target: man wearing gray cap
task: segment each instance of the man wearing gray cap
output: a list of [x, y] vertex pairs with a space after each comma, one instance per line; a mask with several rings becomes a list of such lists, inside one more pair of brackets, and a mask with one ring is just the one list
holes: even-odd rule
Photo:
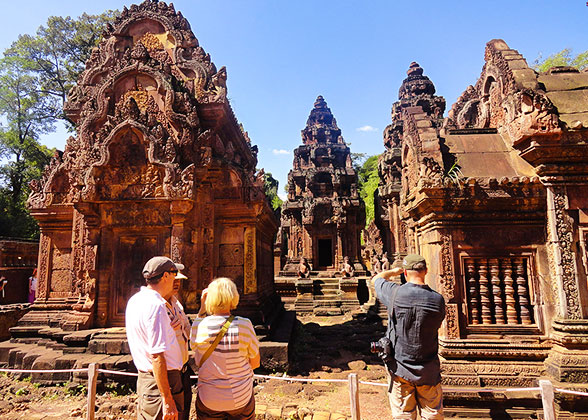
[[[388, 329], [386, 335], [393, 349], [393, 355], [387, 365], [390, 376], [390, 386], [388, 392], [393, 418], [416, 420], [418, 408], [422, 420], [443, 419], [443, 411], [440, 366], [438, 354], [438, 330], [445, 316], [445, 305], [444, 298], [425, 283], [427, 268], [425, 258], [416, 254], [409, 254], [404, 259], [401, 267], [392, 268], [376, 275], [373, 280], [376, 297], [388, 308]], [[403, 284], [394, 282], [392, 278], [404, 273], [406, 280]]]
[[167, 257], [157, 256], [150, 259], [144, 266], [143, 273], [147, 285], [129, 299], [126, 310], [126, 332], [133, 361], [138, 371], [137, 390], [138, 400], [138, 419], [151, 420], [177, 420], [181, 416], [184, 405], [184, 392], [182, 384], [181, 371], [183, 364], [181, 349], [166, 309], [166, 301], [162, 296], [171, 296], [175, 278], [179, 271], [184, 269], [184, 265], [175, 263]]

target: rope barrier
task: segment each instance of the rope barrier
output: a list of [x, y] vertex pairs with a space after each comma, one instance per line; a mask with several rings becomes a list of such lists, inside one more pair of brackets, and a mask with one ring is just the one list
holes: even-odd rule
[[86, 368], [83, 368], [79, 369], [68, 369], [46, 370], [35, 370], [13, 369], [0, 369], [0, 372], [11, 373], [42, 373], [40, 374], [49, 373], [59, 373], [82, 372], [86, 372], [89, 370]]
[[254, 376], [255, 378], [270, 379], [274, 379], [287, 381], [302, 382], [325, 382], [342, 383], [346, 383], [349, 381], [345, 379], [322, 379], [318, 378], [314, 379], [310, 378], [300, 378], [284, 377], [265, 375], [259, 375], [255, 374]]
[[584, 392], [569, 390], [564, 389], [560, 388], [555, 388], [556, 391], [563, 393], [569, 394], [583, 396], [587, 396], [588, 398], [588, 392]]
[[[540, 391], [540, 387], [516, 388], [506, 388], [502, 389], [498, 388], [453, 388], [445, 387], [443, 391], [456, 392], [473, 392], [480, 393], [503, 392]], [[348, 379], [332, 379], [310, 378], [297, 378], [281, 376], [261, 375], [255, 374], [253, 378], [272, 380], [272, 379], [293, 382], [312, 382], [335, 383], [347, 383]], [[36, 373], [40, 374], [59, 373], [72, 373], [87, 372], [89, 368], [44, 370], [36, 369], [10, 369], [0, 368], [0, 372], [9, 373]], [[137, 373], [104, 369], [98, 369], [98, 372], [115, 375], [138, 377]], [[557, 392], [581, 396], [588, 396], [588, 392], [574, 391], [561, 388], [554, 388]], [[388, 387], [387, 383], [372, 382], [366, 381], [359, 381], [360, 384], [373, 386]], [[199, 375], [194, 375], [189, 377], [196, 380]]]
[[129, 372], [119, 371], [110, 370], [104, 369], [98, 369], [98, 372], [112, 374], [116, 375], [129, 376], [137, 377], [138, 375], [138, 373]]
[[384, 383], [369, 382], [365, 381], [359, 381], [360, 384], [369, 385], [385, 387], [388, 387], [389, 385], [390, 384]]

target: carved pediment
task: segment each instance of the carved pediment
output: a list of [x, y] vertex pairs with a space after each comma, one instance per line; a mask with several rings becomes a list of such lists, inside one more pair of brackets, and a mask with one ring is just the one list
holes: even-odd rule
[[538, 82], [537, 73], [528, 66], [524, 58], [515, 50], [510, 49], [503, 40], [492, 40], [486, 46], [485, 63], [482, 73], [475, 86], [469, 86], [452, 107], [444, 126], [449, 129], [484, 128], [493, 128], [508, 134], [513, 144], [535, 134], [557, 134], [561, 131], [557, 109], [550, 100]]
[[[99, 45], [92, 52], [83, 72], [68, 97], [63, 111], [76, 123], [77, 136], [69, 139], [63, 156], [53, 162], [39, 182], [33, 183], [30, 206], [40, 208], [56, 200], [64, 203], [80, 200], [109, 200], [139, 197], [191, 197], [194, 179], [205, 180], [208, 176], [206, 172], [213, 167], [235, 167], [244, 172], [243, 177], [253, 174], [256, 164], [255, 147], [251, 145], [246, 134], [233, 115], [226, 98], [226, 68], [217, 71], [209, 56], [199, 45], [184, 17], [174, 9], [173, 5], [151, 0], [124, 10], [112, 25], [108, 26]], [[113, 159], [114, 149], [134, 163], [120, 166]], [[143, 184], [146, 180], [158, 184], [150, 187]], [[203, 127], [202, 118], [207, 119], [207, 126], [215, 129]], [[140, 156], [143, 160], [140, 164], [133, 161]]]

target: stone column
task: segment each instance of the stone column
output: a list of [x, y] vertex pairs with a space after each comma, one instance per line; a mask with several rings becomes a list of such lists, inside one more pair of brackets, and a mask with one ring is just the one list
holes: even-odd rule
[[255, 226], [249, 226], [245, 228], [244, 237], [244, 295], [252, 294], [257, 292], [257, 275], [256, 244], [256, 230]]
[[557, 292], [557, 312], [559, 317], [563, 319], [583, 319], [583, 314], [581, 303], [580, 292], [573, 239], [573, 221], [567, 213], [568, 208], [568, 199], [565, 185], [547, 185], [547, 211], [548, 251], [552, 280], [555, 284]]
[[569, 207], [569, 199], [566, 185], [560, 184], [547, 184], [547, 222], [548, 240], [547, 244], [551, 275], [554, 288], [557, 312], [556, 317], [552, 322], [554, 345], [545, 362], [546, 372], [556, 381], [561, 382], [584, 383], [588, 382], [588, 321], [585, 317], [581, 302], [581, 294], [576, 256], [576, 248], [574, 242], [574, 222], [568, 213]]

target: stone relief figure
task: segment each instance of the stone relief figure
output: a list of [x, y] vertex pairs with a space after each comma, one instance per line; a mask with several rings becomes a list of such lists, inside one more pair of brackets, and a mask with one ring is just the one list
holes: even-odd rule
[[378, 257], [374, 254], [371, 261], [372, 266], [372, 270], [373, 274], [377, 274], [381, 272], [382, 270], [382, 266], [380, 261]]
[[353, 267], [349, 262], [349, 258], [350, 257], [346, 256], [344, 258], [343, 267], [341, 271], [343, 277], [353, 277], [355, 273], [355, 271]]
[[383, 253], [382, 257], [381, 258], [381, 270], [384, 271], [389, 270], [391, 266], [387, 256], [387, 253]]
[[309, 263], [307, 261], [305, 257], [302, 257], [299, 264], [298, 273], [299, 278], [308, 278], [310, 277], [311, 267]]

